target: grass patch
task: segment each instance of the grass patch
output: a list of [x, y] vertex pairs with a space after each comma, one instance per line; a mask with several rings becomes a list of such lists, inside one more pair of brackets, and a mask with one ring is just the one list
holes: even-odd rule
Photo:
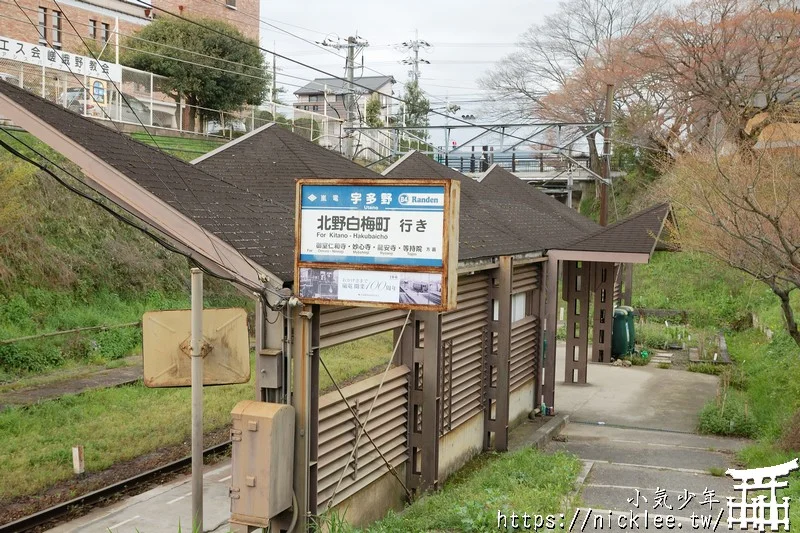
[[711, 375], [718, 375], [722, 374], [725, 370], [725, 366], [718, 364], [707, 362], [701, 362], [699, 363], [691, 363], [687, 366], [686, 370], [690, 372], [706, 374]]
[[[320, 356], [339, 385], [355, 376], [362, 376], [373, 370], [382, 372], [387, 364], [393, 349], [393, 336], [391, 331], [383, 333], [321, 350]], [[324, 369], [320, 367], [320, 390], [325, 393], [334, 389], [332, 381]]]
[[546, 454], [530, 447], [507, 454], [485, 454], [475, 459], [451, 478], [440, 492], [424, 496], [400, 513], [391, 513], [365, 531], [373, 533], [440, 531], [455, 531], [478, 532], [497, 530], [498, 509], [509, 517], [512, 513], [523, 514], [558, 514], [565, 511], [564, 506], [565, 497], [572, 489], [575, 478], [580, 468], [580, 461], [575, 457], [564, 453]]
[[183, 160], [190, 161], [225, 144], [225, 141], [213, 139], [183, 138], [180, 137], [149, 135], [145, 133], [131, 133], [131, 137], [141, 142], [150, 146], [155, 146], [167, 153]]
[[[191, 438], [190, 411], [190, 388], [148, 389], [139, 382], [133, 385], [87, 392], [26, 407], [10, 408], [0, 412], [0, 494], [0, 500], [39, 492], [49, 486], [72, 477], [71, 447], [77, 444], [84, 445], [86, 466], [88, 472], [103, 470], [116, 463], [134, 458], [161, 448], [182, 443]], [[377, 365], [386, 363], [391, 352], [391, 333], [362, 339], [342, 346], [322, 350], [322, 355], [337, 380], [341, 382], [363, 374]], [[230, 423], [230, 411], [238, 401], [253, 398], [253, 382], [247, 384], [209, 387], [204, 390], [204, 429], [209, 432]], [[321, 380], [322, 388], [330, 387], [330, 381]]]
[[[36, 493], [58, 482], [72, 477], [71, 447], [80, 444], [84, 445], [86, 468], [89, 472], [103, 470], [118, 462], [128, 460], [164, 447], [178, 444], [191, 438], [191, 392], [189, 388], [149, 389], [139, 382], [133, 385], [92, 391], [38, 404], [25, 408], [11, 408], [0, 412], [0, 432], [4, 437], [0, 442], [0, 499]], [[204, 427], [208, 432], [229, 423], [231, 409], [240, 400], [252, 397], [254, 386], [250, 384], [210, 387], [204, 390]]]
[[[190, 306], [189, 295], [180, 293], [168, 294], [154, 290], [141, 295], [119, 294], [103, 290], [81, 297], [70, 291], [33, 288], [8, 296], [0, 295], [0, 339], [8, 339], [91, 326], [110, 325], [140, 321], [143, 313], [150, 310], [186, 309]], [[88, 365], [104, 365], [133, 354], [141, 354], [141, 327], [127, 327], [103, 331], [92, 331], [0, 345], [0, 383], [16, 381], [57, 368], [73, 369]], [[252, 313], [252, 301], [235, 292], [232, 288], [213, 282], [208, 284], [206, 307], [243, 307]]]
[[649, 264], [635, 265], [633, 287], [633, 305], [637, 307], [687, 310], [689, 321], [694, 327], [731, 328], [745, 321], [749, 312], [755, 312], [768, 321], [773, 329], [780, 327], [780, 315], [773, 312], [779, 301], [764, 284], [753, 280], [703, 254], [684, 252], [655, 252]]
[[657, 364], [657, 368], [662, 369], [669, 369], [671, 368], [671, 364], [666, 362], [661, 362]]

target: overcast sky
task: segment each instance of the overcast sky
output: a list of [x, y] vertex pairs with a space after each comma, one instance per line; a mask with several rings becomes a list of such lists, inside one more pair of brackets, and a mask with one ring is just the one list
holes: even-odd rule
[[[261, 40], [262, 46], [339, 76], [344, 74], [344, 60], [301, 39], [314, 42], [357, 34], [368, 41], [370, 46], [364, 50], [364, 75], [391, 74], [398, 81], [394, 91], [399, 94], [411, 68], [399, 62], [409, 54], [400, 49], [400, 43], [413, 39], [417, 30], [421, 39], [433, 46], [420, 54], [431, 63], [421, 66], [421, 87], [429, 94], [432, 107], [443, 108], [447, 99], [461, 106], [460, 114], [473, 113], [480, 122], [481, 94], [476, 83], [477, 78], [495, 62], [513, 50], [517, 38], [530, 26], [557, 9], [558, 0], [467, 0], [446, 2], [439, 0], [409, 0], [394, 2], [381, 0], [346, 2], [339, 0], [261, 1]], [[307, 79], [324, 76], [279, 58], [278, 63], [278, 84], [285, 88], [284, 103], [293, 103], [295, 85], [304, 85], [304, 81], [289, 76]], [[465, 141], [454, 134], [454, 140]], [[343, 56], [344, 50], [334, 51]]]

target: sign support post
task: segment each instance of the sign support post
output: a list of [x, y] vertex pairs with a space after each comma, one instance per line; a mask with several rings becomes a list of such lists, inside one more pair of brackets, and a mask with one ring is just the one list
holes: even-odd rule
[[199, 268], [191, 268], [191, 372], [192, 424], [192, 508], [193, 524], [192, 531], [202, 533], [203, 529], [203, 360], [202, 353], [203, 335], [202, 324], [203, 302], [203, 274]]

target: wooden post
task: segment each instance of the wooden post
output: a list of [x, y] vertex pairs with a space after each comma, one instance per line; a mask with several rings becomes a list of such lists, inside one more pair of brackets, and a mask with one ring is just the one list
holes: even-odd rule
[[627, 306], [631, 306], [632, 300], [632, 290], [633, 274], [634, 264], [622, 264], [623, 272], [624, 285], [623, 298], [623, 303]]
[[[421, 426], [417, 427], [414, 414], [421, 408], [422, 401], [421, 392], [421, 385], [418, 389], [415, 379], [414, 364], [414, 356], [415, 316], [412, 312], [410, 316], [411, 323], [404, 328], [396, 328], [393, 333], [395, 345], [399, 342], [394, 364], [406, 366], [410, 371], [407, 375], [408, 380], [407, 413], [407, 430], [408, 458], [406, 462], [406, 484], [410, 491], [416, 491], [420, 483], [421, 473], [414, 463], [414, 459], [419, 451], [415, 452], [415, 445], [418, 450], [419, 438], [421, 434]], [[403, 336], [400, 338], [401, 330]]]
[[564, 298], [567, 304], [565, 376], [565, 382], [585, 384], [587, 380], [588, 351], [589, 293], [591, 262], [585, 262], [569, 261], [565, 263], [563, 286]]
[[415, 350], [415, 366], [421, 359], [422, 383], [421, 436], [419, 443], [419, 452], [421, 456], [421, 466], [419, 488], [423, 490], [430, 488], [438, 488], [439, 445], [440, 427], [440, 367], [442, 343], [441, 338], [441, 315], [436, 312], [425, 311], [419, 313], [421, 329], [423, 329], [422, 347]]
[[[489, 341], [489, 351], [486, 368], [487, 401], [484, 407], [485, 419], [484, 449], [492, 449], [506, 452], [508, 445], [509, 407], [509, 384], [511, 340], [511, 299], [513, 268], [513, 257], [502, 255], [499, 259], [499, 267], [493, 275], [491, 294], [493, 304], [497, 303], [497, 320], [491, 320], [489, 330], [491, 337]], [[496, 353], [493, 349], [496, 340]]]
[[73, 465], [74, 472], [76, 475], [80, 475], [85, 472], [84, 453], [84, 448], [82, 445], [78, 445], [72, 447]]
[[556, 356], [556, 339], [558, 304], [558, 259], [549, 257], [546, 267], [546, 291], [545, 340], [546, 348], [544, 352], [544, 373], [542, 389], [542, 399], [547, 407], [554, 407]]
[[595, 263], [593, 268], [592, 283], [594, 295], [593, 335], [592, 348], [592, 362], [611, 362], [611, 341], [613, 306], [614, 276], [614, 263]]
[[294, 473], [293, 478], [295, 495], [297, 502], [298, 521], [294, 532], [301, 533], [308, 531], [311, 517], [316, 513], [317, 490], [316, 479], [316, 469], [318, 421], [319, 353], [319, 305], [308, 307], [299, 307], [292, 310], [293, 331], [292, 357], [294, 386], [292, 396], [292, 404], [295, 409], [296, 422], [295, 427]]

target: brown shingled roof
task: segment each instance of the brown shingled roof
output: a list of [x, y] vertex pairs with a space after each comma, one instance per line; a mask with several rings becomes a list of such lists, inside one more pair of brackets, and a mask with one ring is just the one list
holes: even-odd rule
[[535, 187], [526, 183], [507, 170], [494, 164], [481, 179], [480, 184], [493, 190], [499, 200], [514, 204], [523, 210], [521, 216], [534, 224], [533, 230], [545, 248], [553, 248], [586, 236], [602, 228], [598, 224]]
[[384, 175], [391, 178], [450, 178], [461, 182], [460, 217], [459, 216], [460, 229], [459, 259], [463, 260], [542, 251], [542, 247], [532, 239], [527, 227], [519, 223], [519, 219], [504, 206], [500, 206], [478, 182], [450, 168], [436, 162], [421, 153], [415, 151], [409, 153], [385, 171]]
[[[599, 228], [596, 224], [538, 190], [526, 185], [512, 174], [498, 167], [493, 168], [480, 183], [417, 152], [413, 152], [388, 169], [385, 175], [389, 177], [428, 177], [435, 176], [457, 179], [462, 183], [461, 216], [461, 234], [474, 224], [480, 225], [485, 238], [481, 246], [467, 253], [485, 253], [492, 250], [491, 255], [544, 251], [583, 237]], [[517, 252], [505, 251], [516, 248]], [[465, 241], [462, 237], [462, 248]]]
[[242, 188], [275, 200], [294, 209], [296, 188], [295, 180], [301, 178], [363, 178], [380, 179], [381, 175], [351, 161], [346, 158], [300, 136], [273, 124], [268, 124], [191, 162], [205, 172], [222, 177]]
[[578, 240], [560, 249], [576, 251], [651, 254], [657, 243], [666, 219], [671, 211], [671, 206], [665, 203], [650, 207], [602, 229], [586, 237]]
[[232, 246], [237, 250], [284, 280], [292, 279], [294, 237], [293, 220], [294, 207], [281, 204], [268, 197], [249, 192], [217, 176], [209, 174], [185, 162], [135, 140], [128, 136], [0, 80], [0, 92], [23, 107], [30, 113], [80, 146], [87, 152], [104, 161], [136, 183]]

